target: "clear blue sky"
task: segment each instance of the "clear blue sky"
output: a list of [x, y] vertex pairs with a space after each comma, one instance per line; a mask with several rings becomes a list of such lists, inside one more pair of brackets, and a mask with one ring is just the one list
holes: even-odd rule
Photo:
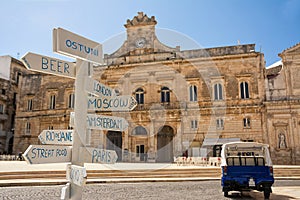
[[300, 42], [300, 0], [253, 0], [249, 1], [239, 0], [160, 0], [74, 0], [2, 0], [0, 4], [1, 31], [0, 44], [0, 55], [10, 55], [17, 58], [19, 53], [21, 57], [28, 51], [45, 55], [58, 57], [52, 50], [52, 28], [61, 27], [100, 43], [104, 42], [113, 36], [125, 31], [124, 25], [127, 19], [132, 19], [141, 10], [149, 16], [155, 16], [158, 23], [156, 28], [163, 28], [172, 30], [191, 38], [200, 46], [205, 48], [232, 45], [236, 45], [238, 40], [242, 44], [255, 43], [257, 51], [261, 50], [265, 55], [267, 66], [280, 59], [278, 53]]

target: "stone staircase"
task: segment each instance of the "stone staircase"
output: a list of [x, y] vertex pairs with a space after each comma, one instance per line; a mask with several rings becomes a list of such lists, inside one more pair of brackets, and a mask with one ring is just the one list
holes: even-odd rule
[[[178, 167], [173, 169], [172, 168], [151, 170], [112, 170], [87, 170], [87, 184], [97, 183], [120, 182], [135, 182], [152, 181], [150, 182], [159, 181], [165, 181], [206, 180], [216, 180], [220, 179], [221, 175], [221, 169], [218, 167], [209, 167], [193, 168], [191, 165], [191, 168], [186, 167], [182, 168]], [[58, 185], [67, 183], [65, 170], [55, 170], [51, 171], [22, 171], [4, 172], [0, 172], [0, 186], [11, 186], [34, 185]], [[275, 179], [300, 179], [300, 166], [274, 166], [274, 173]]]

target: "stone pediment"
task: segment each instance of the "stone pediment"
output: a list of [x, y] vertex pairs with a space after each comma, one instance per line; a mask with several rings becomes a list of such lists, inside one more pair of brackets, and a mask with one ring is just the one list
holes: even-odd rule
[[157, 23], [157, 21], [156, 21], [154, 16], [153, 16], [150, 18], [145, 14], [142, 12], [138, 12], [138, 15], [136, 16], [131, 20], [128, 19], [126, 24], [124, 26], [127, 28], [135, 26], [154, 25], [158, 24]]
[[290, 54], [299, 53], [300, 55], [300, 42], [295, 45], [291, 47], [286, 49], [281, 53], [280, 52], [279, 56], [283, 54], [284, 56], [284, 54], [288, 54], [292, 53]]

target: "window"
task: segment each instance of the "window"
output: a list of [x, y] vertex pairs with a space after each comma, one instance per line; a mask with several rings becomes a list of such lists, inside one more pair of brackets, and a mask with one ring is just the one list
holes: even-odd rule
[[191, 129], [197, 129], [198, 127], [198, 121], [196, 120], [191, 120]]
[[246, 82], [242, 82], [241, 81], [240, 86], [241, 99], [249, 99], [249, 92], [248, 83]]
[[190, 99], [191, 102], [196, 102], [197, 100], [197, 86], [193, 85], [191, 85], [189, 89]]
[[51, 124], [49, 127], [48, 125], [48, 130], [53, 130], [53, 126]]
[[250, 123], [250, 118], [244, 118], [243, 120], [243, 124], [244, 128], [251, 128]]
[[1, 89], [1, 93], [2, 95], [6, 95], [6, 90], [5, 89]]
[[170, 102], [170, 91], [168, 87], [162, 87], [161, 90], [161, 102], [164, 103]]
[[30, 111], [33, 109], [33, 100], [32, 99], [28, 99], [27, 102], [27, 110]]
[[135, 94], [136, 100], [138, 104], [144, 104], [144, 90], [142, 88], [138, 88], [135, 92]]
[[25, 135], [30, 135], [31, 133], [31, 126], [30, 122], [26, 122], [25, 131]]
[[137, 126], [133, 131], [132, 134], [135, 135], [147, 135], [147, 132], [145, 128], [141, 126]]
[[55, 95], [51, 95], [50, 98], [50, 102], [49, 109], [55, 109], [56, 103], [56, 96]]
[[220, 118], [216, 120], [216, 128], [219, 129], [224, 129], [224, 120]]
[[0, 114], [4, 114], [4, 105], [2, 104], [0, 104]]
[[222, 89], [222, 85], [219, 83], [218, 83], [214, 85], [214, 90], [213, 88], [214, 92], [214, 100], [222, 100], [223, 98]]
[[68, 104], [68, 108], [74, 108], [75, 97], [74, 93], [70, 93], [72, 94], [69, 94]]

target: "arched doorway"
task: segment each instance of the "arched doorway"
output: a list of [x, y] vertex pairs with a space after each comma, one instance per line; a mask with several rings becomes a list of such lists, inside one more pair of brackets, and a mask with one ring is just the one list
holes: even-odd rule
[[168, 126], [165, 126], [158, 132], [157, 137], [157, 157], [156, 161], [159, 162], [173, 162], [173, 143], [174, 131], [172, 127]]
[[122, 161], [122, 132], [116, 131], [108, 131], [107, 135], [106, 146], [106, 147], [108, 150], [112, 150], [116, 151], [118, 157], [117, 161]]
[[137, 126], [132, 132], [132, 143], [134, 144], [133, 148], [136, 148], [132, 150], [135, 151], [135, 161], [147, 161], [147, 147], [148, 149], [147, 140], [147, 131], [144, 127], [140, 126]]

